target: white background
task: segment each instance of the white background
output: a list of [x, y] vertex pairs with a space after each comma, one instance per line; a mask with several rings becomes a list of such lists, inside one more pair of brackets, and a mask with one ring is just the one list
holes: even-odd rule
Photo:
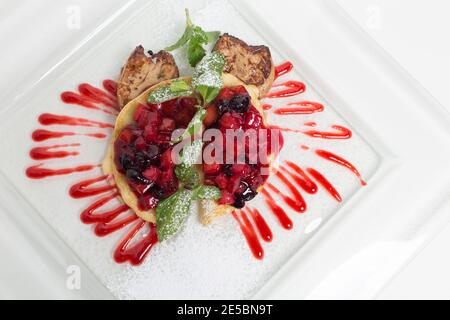
[[[120, 6], [126, 0], [62, 0], [58, 1], [44, 0], [39, 1], [27, 0], [16, 1], [10, 0], [0, 0], [0, 39], [14, 39], [14, 41], [2, 41], [2, 49], [0, 53], [0, 98], [14, 88], [34, 81], [68, 53], [66, 48], [75, 48], [76, 44], [87, 36], [90, 31], [101, 23], [103, 18]], [[337, 0], [347, 12], [399, 63], [415, 78], [436, 97], [439, 102], [450, 110], [450, 92], [447, 77], [450, 72], [450, 43], [447, 38], [450, 25], [448, 17], [450, 1], [444, 0]], [[425, 298], [450, 299], [450, 249], [450, 225], [392, 281], [379, 295], [379, 299]], [[9, 224], [0, 212], [0, 249], [1, 263], [0, 282], [13, 276], [17, 278], [17, 291], [3, 290], [0, 285], [0, 297], [29, 297], [28, 292], [36, 288], [39, 284], [38, 274], [46, 271], [36, 262], [35, 275], [29, 273], [24, 255], [16, 248], [27, 248], [28, 244], [13, 225]], [[67, 24], [68, 11], [75, 5], [81, 9], [81, 29], [68, 29]], [[48, 6], [54, 7], [49, 15]]]

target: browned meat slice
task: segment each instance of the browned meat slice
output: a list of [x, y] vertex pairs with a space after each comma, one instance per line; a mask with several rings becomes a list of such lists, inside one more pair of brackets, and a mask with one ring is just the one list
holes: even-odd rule
[[144, 91], [150, 87], [162, 81], [177, 78], [179, 77], [179, 70], [172, 55], [164, 50], [150, 56], [147, 56], [142, 46], [138, 46], [132, 53], [123, 69], [118, 83], [117, 92], [119, 104], [121, 108], [138, 96]]
[[265, 96], [271, 88], [275, 75], [275, 70], [269, 47], [263, 46], [251, 46], [239, 39], [228, 34], [223, 34], [218, 40], [215, 46], [214, 50], [224, 54], [226, 61], [226, 65], [224, 71], [232, 74], [247, 84], [257, 86], [260, 92], [260, 97]]

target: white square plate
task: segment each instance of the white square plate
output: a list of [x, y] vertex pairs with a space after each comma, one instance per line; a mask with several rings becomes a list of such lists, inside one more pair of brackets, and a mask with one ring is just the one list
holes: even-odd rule
[[[182, 1], [132, 1], [81, 47], [2, 112], [1, 135], [2, 150], [9, 156], [0, 159], [5, 206], [30, 239], [50, 253], [45, 257], [54, 268], [75, 264], [84, 265], [86, 296], [109, 297], [102, 284], [117, 298], [238, 298], [263, 297], [372, 297], [389, 278], [433, 233], [446, 218], [432, 214], [427, 206], [438, 206], [448, 191], [449, 175], [445, 161], [449, 155], [449, 118], [443, 111], [351, 24], [335, 4], [328, 1], [301, 1], [301, 12], [291, 9], [288, 1], [279, 3], [285, 8], [283, 17], [271, 17], [269, 2], [248, 3], [198, 0], [189, 2], [192, 19], [206, 29], [229, 32], [251, 43], [269, 45], [277, 64], [287, 60], [294, 61], [295, 71], [287, 77], [305, 82], [308, 88], [301, 100], [321, 101], [326, 107], [325, 112], [307, 116], [271, 117], [272, 124], [299, 129], [305, 122], [316, 121], [322, 129], [336, 123], [350, 127], [354, 133], [351, 141], [319, 140], [297, 134], [287, 134], [286, 145], [281, 157], [320, 170], [335, 184], [345, 201], [339, 206], [323, 189], [315, 196], [305, 195], [309, 210], [301, 216], [285, 207], [294, 224], [294, 229], [287, 233], [269, 212], [260, 196], [251, 204], [264, 214], [275, 235], [272, 243], [263, 243], [266, 258], [261, 262], [253, 258], [236, 222], [229, 216], [208, 228], [200, 227], [196, 214], [192, 215], [182, 233], [172, 240], [154, 248], [142, 266], [116, 265], [112, 259], [112, 250], [128, 230], [122, 230], [106, 238], [95, 238], [91, 228], [79, 222], [79, 213], [93, 201], [75, 201], [67, 196], [68, 187], [73, 183], [100, 174], [92, 172], [45, 180], [31, 181], [25, 178], [24, 171], [32, 162], [26, 153], [37, 144], [31, 142], [30, 133], [39, 126], [35, 117], [44, 112], [67, 114], [110, 122], [114, 117], [62, 104], [59, 98], [61, 92], [75, 89], [82, 81], [99, 85], [104, 78], [114, 79], [132, 48], [138, 44], [156, 50], [173, 42], [182, 32], [184, 24]], [[48, 162], [44, 165], [55, 168], [99, 163], [104, 155], [107, 141], [77, 136], [65, 138], [64, 143], [81, 142], [80, 156]], [[361, 191], [358, 181], [347, 171], [317, 158], [311, 151], [301, 151], [299, 144], [330, 150], [351, 160], [370, 184]], [[274, 109], [286, 103], [288, 99], [274, 102]], [[184, 53], [178, 53], [175, 58], [182, 62]], [[181, 67], [181, 74], [189, 73], [185, 65]], [[425, 164], [429, 170], [418, 170]], [[88, 128], [78, 132], [93, 132]]]

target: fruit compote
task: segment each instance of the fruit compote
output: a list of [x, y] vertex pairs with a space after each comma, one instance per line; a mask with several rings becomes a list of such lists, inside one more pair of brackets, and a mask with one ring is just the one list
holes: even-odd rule
[[[225, 205], [231, 205], [237, 208], [243, 208], [246, 202], [251, 200], [256, 196], [259, 189], [267, 179], [270, 165], [268, 159], [271, 154], [280, 150], [283, 141], [281, 136], [276, 150], [271, 150], [276, 146], [272, 146], [271, 139], [272, 131], [266, 127], [262, 114], [252, 105], [250, 96], [244, 86], [239, 86], [223, 89], [213, 103], [207, 107], [207, 113], [204, 121], [205, 127], [219, 129], [223, 137], [222, 146], [223, 160], [218, 163], [210, 163], [204, 162], [203, 169], [205, 180], [205, 184], [218, 186], [222, 193], [222, 197], [218, 202]], [[231, 130], [243, 130], [244, 134], [250, 132], [246, 130], [254, 130], [255, 135], [254, 142], [247, 139], [243, 143], [233, 138], [232, 144], [229, 141], [227, 149], [227, 133]], [[234, 151], [233, 162], [227, 161], [227, 155], [229, 151]], [[256, 151], [247, 145], [252, 142], [257, 144], [256, 155], [251, 153]], [[241, 156], [237, 162], [238, 149], [245, 155], [245, 161]], [[232, 145], [234, 150], [230, 150]]]
[[134, 122], [123, 129], [114, 144], [115, 155], [114, 160], [118, 171], [125, 175], [132, 190], [137, 195], [139, 209], [146, 210], [155, 208], [161, 200], [168, 197], [178, 190], [178, 181], [174, 171], [175, 165], [172, 159], [172, 147], [170, 143], [173, 131], [182, 128], [186, 128], [196, 112], [197, 99], [189, 97], [182, 97], [156, 105], [152, 104], [139, 104], [133, 116]]

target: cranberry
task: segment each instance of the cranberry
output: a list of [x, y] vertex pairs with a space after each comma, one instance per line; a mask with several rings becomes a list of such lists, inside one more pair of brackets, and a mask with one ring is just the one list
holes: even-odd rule
[[221, 169], [221, 165], [219, 164], [208, 164], [204, 163], [203, 166], [203, 172], [207, 175], [215, 175], [219, 173]]
[[159, 127], [159, 129], [160, 131], [171, 132], [174, 130], [175, 130], [176, 126], [175, 121], [171, 118], [164, 118], [163, 117], [162, 122]]
[[221, 191], [222, 195], [221, 199], [218, 200], [218, 203], [224, 205], [229, 205], [233, 204], [235, 200], [233, 194], [228, 192], [229, 191], [223, 190]]
[[215, 182], [217, 186], [221, 189], [225, 189], [227, 187], [229, 178], [223, 173], [221, 173], [215, 178]]
[[230, 87], [226, 87], [222, 89], [217, 98], [217, 100], [229, 100], [235, 95], [235, 91], [231, 88]]
[[146, 195], [144, 196], [139, 198], [138, 203], [139, 208], [142, 210], [149, 210], [154, 208], [158, 206], [159, 201], [158, 199], [151, 195]]
[[244, 178], [248, 177], [251, 173], [252, 171], [251, 167], [247, 164], [235, 164], [231, 166], [231, 171], [233, 175], [238, 175]]
[[227, 185], [227, 191], [231, 193], [235, 193], [238, 189], [240, 185], [241, 180], [240, 176], [236, 175], [230, 178]]
[[143, 176], [151, 182], [156, 182], [158, 179], [161, 173], [159, 169], [158, 168], [154, 166], [151, 166], [143, 172]]
[[218, 112], [217, 107], [213, 105], [211, 105], [206, 108], [206, 113], [205, 117], [203, 121], [206, 127], [208, 127], [215, 123], [217, 120], [219, 115]]
[[124, 128], [120, 134], [118, 139], [119, 139], [123, 142], [127, 144], [130, 144], [132, 141], [134, 137], [132, 130], [129, 128]]
[[135, 144], [136, 149], [142, 151], [146, 149], [147, 147], [147, 145], [145, 139], [141, 136], [136, 139]]
[[263, 123], [263, 121], [261, 115], [258, 113], [250, 112], [246, 114], [244, 124], [244, 128], [247, 129], [257, 129], [261, 127]]
[[138, 194], [143, 195], [147, 193], [150, 189], [153, 186], [150, 184], [143, 184], [135, 183], [131, 181], [132, 182], [129, 182], [131, 186]]
[[147, 143], [149, 143], [156, 142], [158, 137], [158, 131], [157, 127], [151, 125], [147, 125], [144, 130], [143, 135], [143, 137]]
[[236, 130], [241, 128], [243, 123], [243, 121], [242, 116], [236, 113], [232, 113], [226, 112], [222, 117], [219, 122], [220, 122], [220, 125], [221, 129], [231, 129]]
[[164, 115], [170, 117], [174, 117], [178, 109], [178, 100], [174, 99], [176, 100], [172, 100], [164, 102], [161, 105], [161, 110]]
[[170, 169], [174, 167], [175, 165], [172, 158], [172, 148], [168, 149], [161, 155], [160, 161], [161, 163], [160, 165], [162, 169]]
[[250, 187], [254, 190], [258, 190], [259, 187], [264, 183], [264, 179], [258, 173], [248, 178], [247, 181], [248, 182]]
[[142, 117], [145, 116], [148, 111], [147, 107], [145, 105], [141, 104], [136, 108], [135, 114], [134, 112], [133, 118], [135, 122], [139, 122]]
[[164, 194], [164, 197], [168, 197], [177, 191], [178, 187], [178, 181], [176, 177], [173, 169], [169, 169], [164, 171], [160, 174], [158, 181], [159, 186], [160, 185], [163, 190]]

